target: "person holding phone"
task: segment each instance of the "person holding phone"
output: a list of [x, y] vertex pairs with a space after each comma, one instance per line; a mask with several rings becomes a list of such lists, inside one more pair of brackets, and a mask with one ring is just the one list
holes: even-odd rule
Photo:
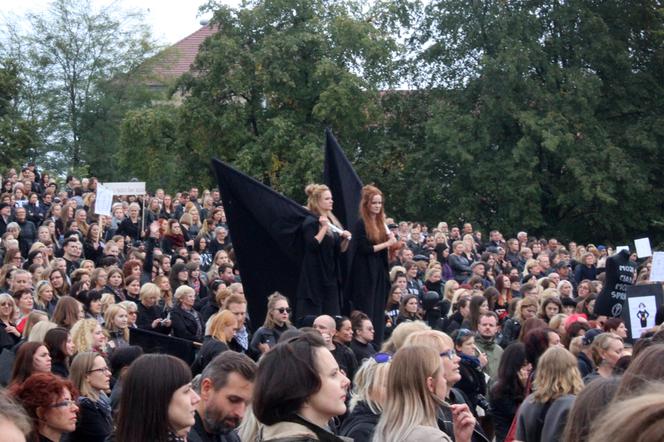
[[479, 350], [475, 343], [475, 333], [465, 328], [462, 328], [455, 331], [451, 336], [454, 341], [456, 352], [460, 358], [459, 369], [461, 375], [461, 379], [455, 386], [465, 394], [469, 401], [469, 405], [473, 414], [480, 417], [485, 416], [489, 409], [489, 405], [486, 398], [487, 390], [486, 381], [483, 369], [487, 364], [488, 360], [485, 354]]

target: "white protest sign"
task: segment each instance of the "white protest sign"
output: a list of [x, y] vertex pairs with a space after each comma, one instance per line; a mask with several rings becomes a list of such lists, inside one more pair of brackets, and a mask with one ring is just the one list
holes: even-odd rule
[[655, 282], [660, 282], [664, 281], [664, 252], [654, 252], [653, 256], [652, 265], [650, 273], [650, 281]]
[[145, 186], [146, 182], [108, 182], [103, 184], [103, 186], [113, 191], [114, 195], [142, 195], [146, 194]]
[[652, 256], [651, 244], [649, 238], [642, 238], [634, 240], [637, 256], [639, 258], [643, 258]]
[[622, 250], [627, 250], [625, 251], [629, 252], [629, 246], [624, 245], [626, 246], [617, 246], [615, 253], [619, 253]]
[[100, 215], [111, 216], [112, 203], [114, 192], [98, 183], [95, 201], [94, 213]]

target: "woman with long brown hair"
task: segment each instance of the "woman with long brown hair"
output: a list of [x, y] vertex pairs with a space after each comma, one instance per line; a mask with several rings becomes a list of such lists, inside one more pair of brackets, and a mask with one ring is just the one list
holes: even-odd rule
[[348, 294], [354, 309], [359, 310], [368, 315], [375, 327], [375, 342], [380, 345], [384, 337], [384, 315], [385, 305], [390, 286], [388, 263], [388, 248], [397, 242], [393, 233], [388, 230], [385, 223], [385, 215], [383, 207], [383, 195], [379, 189], [371, 185], [363, 186], [359, 213], [360, 217], [353, 232], [355, 254], [353, 260], [351, 269]]

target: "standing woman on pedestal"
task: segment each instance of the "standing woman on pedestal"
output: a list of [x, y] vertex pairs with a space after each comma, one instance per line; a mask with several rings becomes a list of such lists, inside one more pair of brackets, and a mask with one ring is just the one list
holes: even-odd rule
[[354, 309], [359, 310], [368, 315], [375, 327], [375, 337], [374, 341], [378, 346], [382, 343], [384, 331], [384, 313], [385, 305], [390, 286], [388, 263], [388, 248], [397, 242], [393, 233], [389, 232], [385, 224], [385, 216], [383, 208], [383, 195], [379, 189], [370, 185], [363, 187], [359, 213], [360, 217], [354, 229], [353, 235], [356, 247], [351, 269], [348, 294]]
[[[307, 218], [302, 227], [305, 245], [304, 257], [298, 285], [296, 311], [297, 317], [302, 318], [309, 315], [317, 316], [324, 314], [335, 316], [340, 315], [341, 303], [341, 282], [340, 255], [347, 250], [351, 234], [343, 228], [338, 220], [332, 213], [333, 203], [332, 195], [327, 185], [311, 184], [304, 189], [308, 197], [307, 208], [319, 218]], [[329, 226], [333, 224], [336, 228]]]

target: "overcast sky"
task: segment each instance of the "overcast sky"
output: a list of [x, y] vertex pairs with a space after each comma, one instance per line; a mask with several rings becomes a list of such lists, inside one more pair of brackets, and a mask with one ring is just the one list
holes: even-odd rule
[[[197, 16], [199, 6], [206, 0], [117, 0], [91, 0], [94, 6], [105, 6], [114, 2], [124, 9], [139, 9], [145, 12], [145, 16], [148, 23], [152, 28], [153, 35], [161, 44], [173, 44], [200, 28], [200, 18], [210, 18]], [[50, 0], [0, 0], [0, 21], [5, 22], [5, 20], [24, 16], [26, 12], [33, 12], [38, 13], [47, 9]], [[234, 6], [240, 4], [239, 0], [223, 0], [222, 3]]]

